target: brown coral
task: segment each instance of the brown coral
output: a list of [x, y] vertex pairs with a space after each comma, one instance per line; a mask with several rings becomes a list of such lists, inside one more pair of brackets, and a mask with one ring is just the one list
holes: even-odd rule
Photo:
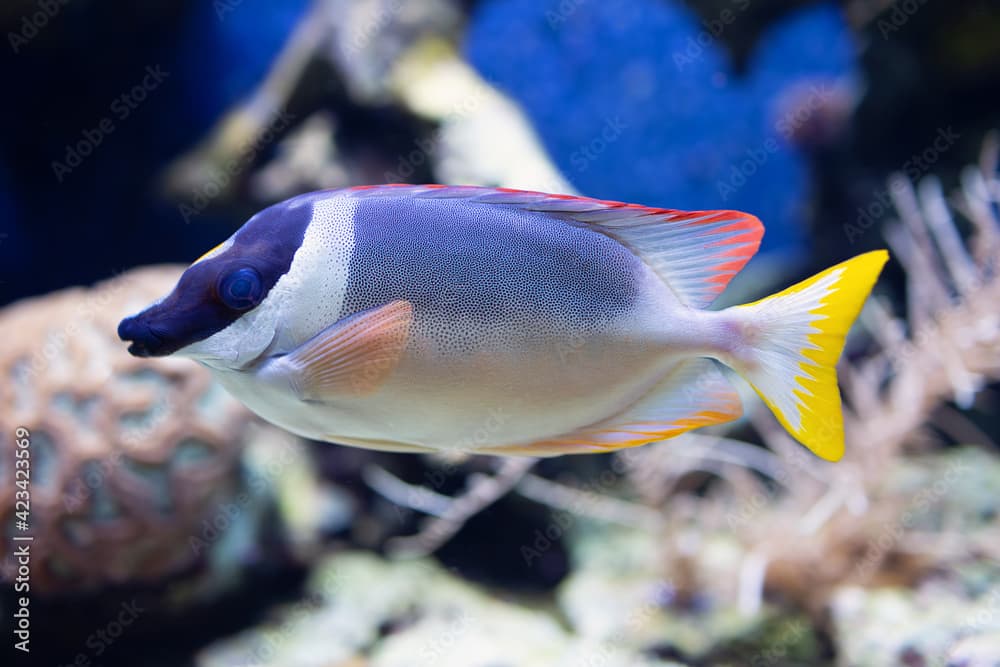
[[[200, 557], [188, 542], [202, 521], [235, 486], [239, 451], [249, 420], [249, 413], [215, 384], [206, 370], [186, 360], [133, 358], [116, 336], [117, 321], [168, 291], [179, 275], [179, 267], [154, 267], [128, 271], [91, 289], [75, 288], [16, 303], [0, 312], [0, 330], [6, 335], [0, 352], [0, 406], [0, 519], [7, 535], [32, 535], [31, 590], [63, 593], [95, 588], [105, 584], [151, 582], [191, 565]], [[18, 530], [13, 483], [15, 431], [20, 427], [30, 431], [30, 512], [28, 530]], [[8, 553], [13, 541], [3, 540], [4, 578], [14, 575]]]

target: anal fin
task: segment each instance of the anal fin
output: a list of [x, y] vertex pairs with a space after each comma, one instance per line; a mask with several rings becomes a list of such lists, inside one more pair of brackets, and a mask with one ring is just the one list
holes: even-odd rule
[[706, 359], [692, 359], [680, 363], [641, 399], [621, 413], [611, 418], [564, 435], [531, 443], [499, 446], [476, 452], [503, 455], [517, 455], [543, 457], [567, 454], [598, 453], [643, 445], [674, 437], [695, 428], [732, 421], [742, 415], [742, 405], [738, 394], [713, 361]]

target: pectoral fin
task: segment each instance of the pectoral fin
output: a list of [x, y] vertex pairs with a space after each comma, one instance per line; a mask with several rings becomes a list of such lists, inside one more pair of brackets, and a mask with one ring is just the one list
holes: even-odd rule
[[290, 353], [271, 362], [261, 371], [266, 377], [289, 384], [301, 399], [318, 401], [335, 400], [349, 395], [363, 396], [377, 390], [397, 365], [407, 344], [413, 317], [413, 304], [404, 300], [397, 300], [382, 306], [357, 313], [333, 324]]

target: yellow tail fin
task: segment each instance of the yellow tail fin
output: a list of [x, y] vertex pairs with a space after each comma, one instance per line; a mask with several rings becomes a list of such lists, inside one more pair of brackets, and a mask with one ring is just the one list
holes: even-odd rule
[[842, 351], [847, 332], [857, 317], [888, 257], [886, 250], [877, 250], [852, 258], [765, 299], [732, 309], [743, 315], [748, 343], [752, 351], [733, 365], [750, 383], [786, 429], [799, 441], [824, 460], [836, 461], [842, 457], [844, 450], [843, 420], [835, 367]]

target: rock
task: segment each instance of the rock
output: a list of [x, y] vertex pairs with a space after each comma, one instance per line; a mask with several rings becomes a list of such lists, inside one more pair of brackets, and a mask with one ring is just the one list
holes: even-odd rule
[[412, 161], [431, 160], [437, 182], [475, 184], [573, 194], [575, 190], [548, 157], [528, 119], [517, 105], [485, 80], [442, 40], [428, 39], [417, 44], [404, 54], [393, 69], [391, 83], [393, 91], [409, 110], [439, 125], [435, 135], [418, 141], [417, 149], [401, 162], [395, 173], [387, 174], [386, 182], [407, 182], [412, 174]]
[[237, 664], [290, 667], [325, 667], [331, 665], [363, 664], [372, 667], [491, 667], [510, 664], [520, 667], [569, 667], [595, 661], [608, 667], [667, 667], [676, 663], [641, 655], [610, 642], [572, 635], [546, 610], [529, 608], [469, 585], [429, 560], [388, 561], [373, 555], [357, 552], [332, 556], [317, 569], [308, 588], [307, 600], [283, 611], [277, 620], [210, 647], [198, 656], [198, 667], [220, 667]]
[[[996, 642], [1000, 628], [1000, 585], [974, 599], [941, 585], [926, 585], [916, 590], [890, 588], [869, 590], [853, 587], [841, 589], [835, 593], [831, 606], [833, 624], [839, 665], [893, 665], [900, 664], [933, 667], [947, 664], [959, 667], [963, 659], [972, 660], [976, 656], [982, 656], [982, 646], [1000, 646]], [[969, 662], [970, 667], [979, 666], [980, 662]], [[995, 660], [1000, 657], [999, 652], [990, 656]]]
[[903, 460], [885, 483], [885, 494], [909, 499], [907, 507], [907, 528], [923, 531], [939, 531], [951, 527], [958, 528], [965, 532], [995, 529], [1000, 509], [997, 502], [995, 490], [1000, 487], [1000, 459], [979, 447], [965, 446], [930, 455]]
[[257, 198], [266, 201], [279, 201], [291, 193], [306, 192], [348, 183], [350, 178], [348, 168], [342, 162], [335, 143], [336, 118], [328, 112], [320, 111], [307, 118], [277, 145], [274, 158], [251, 177], [251, 187]]
[[998, 667], [1000, 663], [1000, 632], [994, 632], [986, 634], [977, 635], [961, 639], [949, 650], [946, 667]]
[[338, 67], [352, 96], [357, 100], [370, 103], [385, 102], [389, 96], [390, 72], [398, 58], [423, 38], [430, 36], [451, 36], [457, 33], [463, 19], [463, 14], [456, 0], [427, 0], [418, 3], [404, 2], [400, 0], [325, 0], [323, 14], [331, 32], [328, 56]]
[[613, 574], [597, 568], [588, 568], [571, 574], [561, 591], [560, 604], [576, 632], [583, 636], [646, 654], [664, 654], [698, 662], [732, 658], [739, 664], [751, 664], [754, 659], [815, 661], [820, 654], [814, 631], [806, 617], [767, 606], [757, 613], [745, 614], [733, 602], [704, 595], [687, 604], [680, 601], [679, 591], [667, 580], [659, 579], [649, 573]]
[[[821, 652], [815, 632], [806, 617], [771, 605], [748, 613], [738, 608], [735, 584], [744, 553], [731, 536], [708, 536], [692, 548], [697, 550], [699, 573], [664, 573], [659, 539], [655, 534], [631, 529], [584, 526], [574, 543], [577, 566], [560, 588], [557, 600], [572, 629], [582, 637], [610, 643], [638, 653], [675, 656], [700, 663], [732, 659], [735, 664], [755, 664], [764, 660], [768, 664], [783, 664], [783, 660], [811, 662], [818, 660]], [[689, 576], [697, 578], [693, 588]]]

